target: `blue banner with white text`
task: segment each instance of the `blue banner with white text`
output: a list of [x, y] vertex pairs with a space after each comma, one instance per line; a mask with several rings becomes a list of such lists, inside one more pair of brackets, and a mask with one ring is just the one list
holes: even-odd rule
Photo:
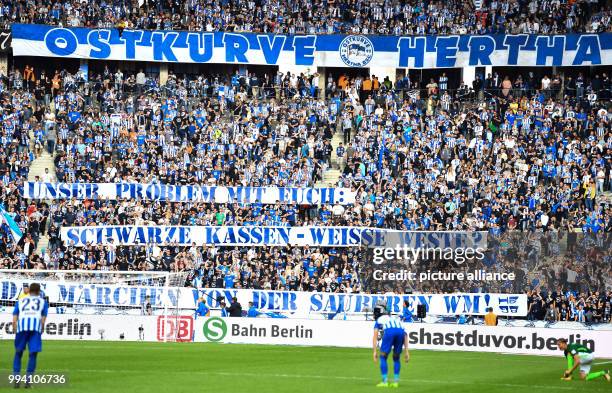
[[184, 63], [200, 63], [277, 65], [281, 64], [313, 67], [361, 67], [438, 68], [476, 66], [582, 66], [612, 64], [612, 33], [553, 35], [502, 35], [401, 36], [347, 35], [292, 35], [208, 32], [129, 30], [70, 28], [41, 25], [13, 24], [12, 39], [13, 56], [65, 57], [69, 58]]

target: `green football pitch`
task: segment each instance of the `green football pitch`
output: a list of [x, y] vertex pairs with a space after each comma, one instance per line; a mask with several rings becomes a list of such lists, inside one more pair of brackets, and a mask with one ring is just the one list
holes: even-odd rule
[[[69, 385], [64, 387], [36, 386], [34, 390], [93, 393], [102, 392], [125, 393], [138, 392], [216, 392], [243, 393], [264, 392], [349, 393], [393, 390], [409, 392], [551, 392], [612, 392], [612, 385], [601, 379], [590, 382], [576, 380], [569, 382], [561, 381], [560, 377], [566, 364], [562, 357], [547, 357], [504, 355], [487, 353], [411, 351], [411, 362], [402, 364], [400, 389], [375, 388], [379, 378], [378, 364], [373, 363], [370, 350], [365, 349], [186, 343], [46, 341], [38, 363], [40, 373], [61, 372], [69, 375]], [[11, 341], [3, 340], [0, 344], [0, 373], [5, 380], [12, 367], [13, 346]], [[596, 360], [595, 370], [610, 368], [612, 362]], [[4, 387], [1, 391], [15, 391]], [[27, 357], [24, 353], [24, 368]]]

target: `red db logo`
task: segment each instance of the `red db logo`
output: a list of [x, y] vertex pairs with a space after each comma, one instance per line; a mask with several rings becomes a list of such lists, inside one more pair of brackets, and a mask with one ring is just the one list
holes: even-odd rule
[[192, 316], [159, 316], [157, 320], [157, 341], [170, 341], [183, 342], [192, 341], [194, 320]]

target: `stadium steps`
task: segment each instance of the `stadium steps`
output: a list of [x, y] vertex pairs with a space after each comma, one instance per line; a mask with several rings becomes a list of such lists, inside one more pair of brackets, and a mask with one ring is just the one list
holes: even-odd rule
[[45, 149], [41, 155], [41, 156], [32, 161], [29, 171], [28, 176], [28, 181], [35, 181], [35, 177], [38, 176], [42, 177], [46, 168], [48, 168], [50, 173], [55, 177], [55, 167], [54, 160], [53, 156], [49, 154]]
[[[29, 170], [28, 177], [28, 181], [35, 181], [36, 176], [42, 177], [46, 168], [48, 168], [50, 173], [52, 174], [54, 178], [56, 173], [55, 169], [54, 157], [45, 150], [47, 149], [43, 149], [41, 156], [37, 158], [32, 161]], [[36, 253], [41, 256], [43, 249], [48, 249], [49, 239], [47, 235], [41, 235], [37, 244]]]
[[317, 183], [316, 186], [319, 187], [332, 187], [336, 185], [340, 177], [341, 173], [339, 170], [331, 168], [324, 172], [323, 176], [323, 180]]
[[49, 237], [46, 235], [41, 235], [39, 238], [38, 244], [37, 245], [36, 252], [38, 255], [42, 255], [43, 251], [44, 249], [45, 251], [48, 247], [49, 241]]
[[332, 137], [331, 141], [332, 149], [331, 160], [331, 164], [323, 174], [323, 179], [315, 184], [316, 187], [335, 187], [342, 173], [342, 168], [340, 166], [336, 152], [336, 150], [340, 143], [343, 142], [343, 134], [341, 130], [341, 125], [340, 121], [337, 121], [335, 131]]

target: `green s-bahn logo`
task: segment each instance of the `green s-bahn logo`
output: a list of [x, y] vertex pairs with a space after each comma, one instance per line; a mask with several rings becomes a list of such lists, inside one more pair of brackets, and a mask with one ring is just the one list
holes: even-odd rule
[[203, 334], [205, 338], [209, 341], [214, 342], [218, 342], [222, 340], [227, 334], [227, 324], [222, 318], [218, 317], [211, 317], [206, 320], [203, 326]]

